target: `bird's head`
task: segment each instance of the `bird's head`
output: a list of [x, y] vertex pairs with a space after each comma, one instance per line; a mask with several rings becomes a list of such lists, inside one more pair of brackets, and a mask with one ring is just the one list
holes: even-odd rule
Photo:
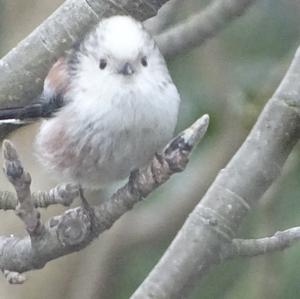
[[84, 76], [89, 73], [89, 82], [99, 83], [109, 79], [125, 82], [131, 82], [140, 78], [145, 78], [146, 81], [151, 75], [154, 79], [156, 71], [165, 70], [165, 63], [153, 39], [145, 29], [141, 23], [128, 16], [114, 16], [101, 21], [96, 27], [78, 46], [78, 51], [74, 50], [75, 59], [73, 61], [75, 65], [74, 69], [74, 73]]

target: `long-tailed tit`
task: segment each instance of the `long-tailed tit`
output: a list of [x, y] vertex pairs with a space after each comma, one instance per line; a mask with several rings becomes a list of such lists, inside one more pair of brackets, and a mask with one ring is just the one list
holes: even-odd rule
[[24, 120], [39, 117], [46, 117], [42, 123], [36, 138], [36, 151], [41, 162], [61, 180], [80, 184], [85, 188], [97, 189], [126, 177], [133, 170], [145, 165], [157, 151], [161, 149], [172, 136], [177, 120], [180, 97], [168, 71], [165, 61], [151, 36], [146, 32], [141, 23], [128, 16], [115, 16], [103, 20], [77, 45], [56, 62], [50, 70], [45, 80], [43, 92], [38, 101], [25, 107], [2, 109], [0, 113], [0, 119], [19, 119]]

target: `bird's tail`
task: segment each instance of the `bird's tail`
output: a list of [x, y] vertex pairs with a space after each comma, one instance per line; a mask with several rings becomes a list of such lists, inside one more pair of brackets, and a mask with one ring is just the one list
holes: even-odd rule
[[45, 117], [45, 110], [42, 104], [40, 103], [33, 103], [35, 104], [31, 104], [21, 107], [16, 107], [6, 108], [0, 109], [0, 124], [24, 124], [33, 122], [36, 119], [41, 117]]

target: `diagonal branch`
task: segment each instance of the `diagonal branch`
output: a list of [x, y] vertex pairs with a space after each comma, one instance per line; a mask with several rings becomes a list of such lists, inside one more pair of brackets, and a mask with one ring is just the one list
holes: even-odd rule
[[160, 34], [156, 39], [163, 54], [168, 57], [178, 54], [200, 45], [208, 39], [216, 35], [220, 31], [224, 29], [229, 23], [243, 14], [247, 8], [257, 0], [215, 0], [205, 9], [201, 12], [191, 17], [187, 20]]
[[[37, 269], [43, 267], [47, 262], [56, 258], [81, 249], [86, 246], [96, 237], [105, 230], [110, 228], [120, 217], [134, 206], [138, 202], [145, 198], [149, 193], [168, 180], [170, 176], [184, 169], [187, 163], [192, 150], [195, 146], [202, 138], [207, 130], [209, 118], [206, 114], [198, 120], [190, 127], [181, 133], [168, 144], [161, 153], [156, 155], [150, 163], [145, 167], [132, 173], [128, 182], [125, 186], [119, 189], [109, 200], [105, 201], [100, 205], [88, 208], [82, 207], [67, 210], [64, 214], [51, 218], [45, 225], [38, 238], [33, 240], [28, 237], [22, 239], [12, 236], [8, 237], [0, 236], [0, 269], [3, 269], [19, 273], [33, 269]], [[19, 173], [25, 173], [15, 150], [9, 142], [4, 142], [5, 158], [9, 158], [7, 163], [17, 163], [19, 171], [15, 173], [7, 173], [13, 177], [16, 175], [20, 177]], [[18, 181], [13, 178], [11, 181], [17, 191], [18, 188]], [[29, 209], [26, 217], [32, 215], [32, 209]]]
[[299, 48], [290, 67], [280, 85], [265, 107], [248, 137], [229, 163], [219, 174], [201, 201], [190, 215], [166, 252], [145, 280], [131, 297], [135, 299], [142, 298], [177, 298], [186, 297], [186, 292], [191, 289], [191, 285], [197, 280], [201, 279], [213, 264], [221, 262], [222, 250], [226, 243], [230, 243], [237, 233], [239, 227], [252, 206], [259, 200], [268, 188], [279, 175], [284, 163], [300, 136], [300, 48]]

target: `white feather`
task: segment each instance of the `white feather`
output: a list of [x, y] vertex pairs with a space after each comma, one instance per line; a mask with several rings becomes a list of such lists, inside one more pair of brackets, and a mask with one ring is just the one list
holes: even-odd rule
[[[180, 98], [176, 88], [169, 75], [165, 62], [153, 40], [143, 28], [141, 24], [129, 17], [116, 16], [102, 21], [98, 26], [85, 40], [80, 49], [77, 68], [73, 75], [71, 85], [66, 96], [68, 104], [58, 112], [55, 118], [45, 121], [42, 125], [37, 138], [37, 145], [39, 158], [50, 170], [67, 180], [79, 183], [88, 188], [98, 188], [124, 178], [134, 169], [144, 166], [151, 159], [155, 152], [161, 149], [172, 136], [176, 123]], [[131, 64], [135, 71], [133, 75], [126, 76], [119, 73], [121, 66], [127, 62]], [[99, 69], [99, 59], [106, 59], [108, 66], [104, 69]], [[146, 55], [148, 64], [145, 68], [141, 63], [141, 59]]]

